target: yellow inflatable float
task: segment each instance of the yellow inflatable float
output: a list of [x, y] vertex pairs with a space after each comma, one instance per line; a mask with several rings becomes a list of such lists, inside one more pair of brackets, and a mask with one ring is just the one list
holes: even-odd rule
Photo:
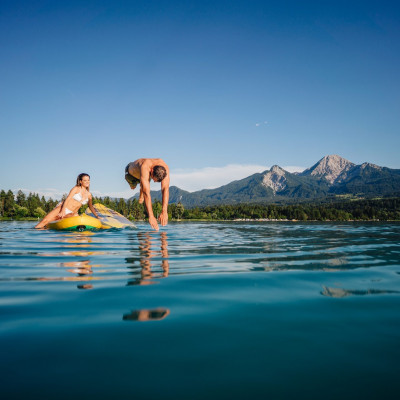
[[49, 223], [48, 226], [49, 229], [62, 230], [77, 231], [81, 232], [91, 230], [117, 228], [115, 229], [132, 228], [137, 228], [134, 224], [122, 215], [115, 211], [99, 203], [93, 205], [99, 218], [95, 218], [88, 207], [86, 214], [78, 215], [80, 216], [69, 217]]
[[102, 228], [102, 224], [100, 220], [94, 217], [89, 216], [84, 214], [83, 215], [64, 218], [60, 220], [54, 221], [48, 224], [48, 228], [58, 230], [80, 231], [79, 232], [90, 230], [98, 229]]

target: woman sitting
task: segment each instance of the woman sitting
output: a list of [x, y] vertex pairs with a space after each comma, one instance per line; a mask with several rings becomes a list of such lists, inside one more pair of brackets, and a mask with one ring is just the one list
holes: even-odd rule
[[73, 187], [65, 200], [61, 202], [38, 223], [34, 228], [39, 229], [44, 228], [48, 224], [53, 221], [68, 217], [77, 216], [77, 213], [81, 206], [87, 204], [94, 215], [98, 218], [98, 216], [92, 204], [92, 196], [89, 191], [90, 181], [90, 176], [85, 173], [81, 173], [77, 178], [76, 186]]

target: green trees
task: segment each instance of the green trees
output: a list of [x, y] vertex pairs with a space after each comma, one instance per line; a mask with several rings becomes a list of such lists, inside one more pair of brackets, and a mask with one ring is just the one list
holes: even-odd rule
[[47, 200], [42, 196], [41, 199], [38, 194], [30, 193], [27, 197], [20, 189], [16, 195], [9, 189], [7, 193], [3, 190], [0, 191], [0, 217], [11, 218], [41, 218], [56, 206], [57, 202], [51, 199]]
[[1, 190], [0, 195], [0, 217], [4, 216], [5, 208], [4, 210], [5, 200], [6, 194], [4, 190]]
[[14, 217], [15, 213], [15, 201], [13, 192], [10, 190], [9, 189], [4, 198], [4, 216], [9, 217]]
[[[168, 205], [168, 215], [171, 220], [176, 219], [226, 220], [243, 219], [255, 220], [260, 219], [278, 220], [323, 221], [333, 220], [337, 221], [360, 220], [378, 220], [382, 221], [395, 220], [400, 220], [400, 198], [382, 198], [384, 199], [331, 202], [291, 204], [252, 204], [222, 205], [186, 208], [180, 203]], [[15, 196], [11, 190], [0, 190], [0, 217], [9, 218], [41, 218], [55, 207], [58, 202], [51, 199], [47, 200], [35, 193], [24, 194], [20, 189]], [[146, 214], [144, 205], [139, 203], [137, 199], [127, 200], [121, 198], [117, 200], [108, 197], [102, 198], [93, 197], [93, 204], [101, 203], [108, 207], [117, 211], [132, 220], [145, 220]], [[162, 203], [156, 199], [153, 204], [153, 212], [156, 217], [162, 212]], [[78, 212], [83, 213], [88, 205], [84, 205]]]
[[37, 207], [33, 212], [33, 216], [39, 218], [43, 218], [46, 214], [46, 213], [41, 207]]
[[180, 220], [182, 217], [184, 213], [185, 209], [183, 205], [180, 202], [176, 204], [172, 204], [169, 206], [171, 209], [171, 217], [174, 219]]
[[160, 201], [159, 200], [155, 200], [152, 205], [153, 213], [156, 218], [161, 214], [162, 210], [162, 205]]
[[27, 208], [23, 206], [19, 206], [17, 203], [15, 206], [15, 217], [18, 218], [24, 218], [29, 216], [29, 212], [28, 208]]
[[[279, 220], [320, 221], [338, 221], [361, 220], [399, 220], [400, 210], [400, 199], [396, 198], [394, 199], [389, 199], [353, 201], [333, 203], [280, 205], [245, 204], [235, 205], [224, 205], [201, 207], [196, 207], [184, 210], [183, 218], [188, 219], [214, 219], [225, 220], [244, 219], [255, 220], [260, 219]], [[173, 217], [176, 218], [176, 206], [170, 205], [174, 208]]]
[[27, 200], [27, 207], [30, 213], [30, 215], [35, 216], [35, 209], [41, 206], [39, 195], [35, 193], [29, 193]]
[[23, 207], [26, 207], [27, 205], [26, 196], [20, 189], [17, 193], [16, 198], [16, 202], [19, 206]]

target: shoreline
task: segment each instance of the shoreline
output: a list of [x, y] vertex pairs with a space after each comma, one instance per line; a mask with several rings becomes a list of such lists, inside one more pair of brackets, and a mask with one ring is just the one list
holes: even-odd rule
[[[169, 222], [229, 222], [303, 222], [301, 223], [310, 222], [400, 222], [400, 220], [393, 220], [371, 219], [355, 219], [343, 220], [335, 219], [315, 220], [309, 219], [305, 220], [293, 219], [270, 219], [266, 218], [252, 219], [242, 219], [239, 218], [235, 219], [169, 219]], [[0, 222], [5, 221], [5, 222], [18, 221], [28, 221], [33, 222], [40, 221], [40, 218], [29, 217], [17, 218], [4, 217], [0, 217]], [[147, 223], [147, 220], [132, 220], [132, 222], [140, 222]]]

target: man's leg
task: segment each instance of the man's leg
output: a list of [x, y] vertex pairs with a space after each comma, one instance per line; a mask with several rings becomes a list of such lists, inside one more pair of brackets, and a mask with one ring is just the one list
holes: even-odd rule
[[125, 179], [129, 185], [132, 190], [134, 190], [139, 182], [141, 182], [138, 179], [132, 176], [128, 173], [126, 171], [125, 175]]

